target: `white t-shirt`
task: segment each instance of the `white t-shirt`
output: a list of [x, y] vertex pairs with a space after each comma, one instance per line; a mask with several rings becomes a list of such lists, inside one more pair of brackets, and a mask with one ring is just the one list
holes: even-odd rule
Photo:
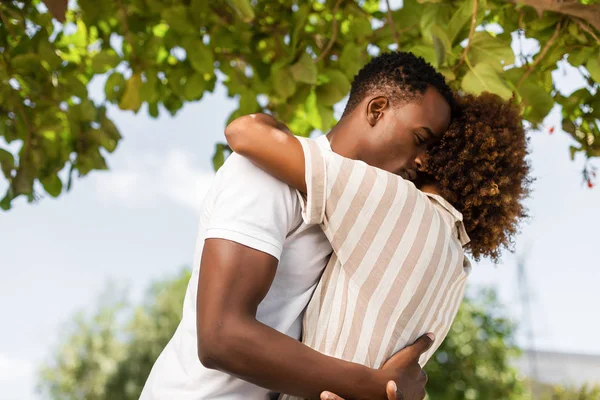
[[[184, 302], [182, 319], [174, 335], [160, 355], [153, 367], [141, 395], [141, 400], [268, 399], [270, 394], [268, 390], [219, 371], [204, 368], [197, 357], [196, 303], [199, 269], [204, 240], [208, 238], [220, 238], [230, 240], [272, 255], [278, 259], [279, 263], [274, 280], [267, 294], [258, 307], [257, 320], [293, 338], [300, 339], [303, 314], [332, 251], [331, 246], [319, 226], [303, 224], [301, 214], [301, 205], [295, 190], [258, 168], [248, 160], [236, 154], [232, 154], [218, 172], [203, 204], [194, 261], [194, 268], [188, 286]], [[317, 139], [321, 146], [330, 150], [328, 139], [324, 136]]]

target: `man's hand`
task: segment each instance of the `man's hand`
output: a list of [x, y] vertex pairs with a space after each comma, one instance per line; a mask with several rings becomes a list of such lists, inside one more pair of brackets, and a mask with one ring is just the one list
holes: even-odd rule
[[[413, 345], [406, 347], [398, 352], [385, 362], [381, 369], [390, 373], [390, 380], [386, 387], [386, 392], [388, 400], [422, 400], [425, 396], [425, 386], [427, 382], [427, 376], [418, 363], [420, 356], [428, 350], [433, 343], [435, 337], [432, 333], [428, 333], [416, 340]], [[344, 400], [341, 397], [330, 392], [325, 391], [320, 396], [321, 400]]]

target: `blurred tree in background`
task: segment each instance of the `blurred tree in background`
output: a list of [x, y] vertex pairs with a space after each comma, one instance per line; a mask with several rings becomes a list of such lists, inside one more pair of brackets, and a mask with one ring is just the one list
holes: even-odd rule
[[551, 393], [542, 396], [542, 400], [600, 400], [600, 387], [598, 386], [590, 387], [585, 385], [580, 388], [567, 388], [559, 386], [550, 389]]
[[[184, 270], [173, 278], [153, 285], [142, 306], [127, 306], [122, 297], [111, 293], [91, 317], [78, 316], [66, 334], [53, 359], [42, 369], [39, 388], [44, 395], [51, 399], [122, 400], [128, 399], [137, 400], [154, 362], [174, 332], [181, 318], [181, 310], [186, 287], [190, 277], [189, 270]], [[515, 400], [524, 399], [525, 388], [510, 365], [510, 360], [519, 354], [514, 343], [514, 325], [504, 318], [495, 296], [490, 292], [482, 292], [473, 299], [468, 299], [463, 303], [448, 337], [426, 367], [430, 378], [428, 388], [430, 400], [496, 399]]]
[[[353, 75], [375, 54], [392, 49], [410, 51], [425, 58], [443, 73], [453, 88], [473, 93], [487, 90], [508, 98], [516, 91], [516, 101], [524, 105], [524, 119], [536, 127], [555, 105], [562, 106], [562, 129], [576, 140], [570, 151], [571, 156], [580, 151], [588, 157], [600, 156], [600, 97], [596, 95], [600, 79], [600, 3], [595, 0], [567, 1], [545, 0], [404, 0], [401, 9], [390, 9], [389, 1], [371, 0], [96, 0], [73, 0], [74, 8], [67, 10], [67, 0], [9, 0], [0, 2], [0, 137], [0, 166], [9, 187], [0, 202], [1, 207], [8, 210], [14, 197], [25, 196], [32, 202], [43, 190], [53, 197], [70, 188], [73, 175], [84, 176], [93, 170], [107, 169], [106, 156], [116, 148], [122, 136], [105, 112], [108, 103], [137, 113], [142, 107], [153, 117], [165, 112], [174, 114], [187, 102], [198, 101], [221, 80], [240, 106], [230, 117], [265, 110], [286, 121], [294, 132], [305, 136], [314, 129], [326, 131], [335, 123], [332, 107], [347, 95]], [[583, 89], [567, 94], [557, 91], [552, 73], [568, 63], [578, 69], [586, 83]], [[87, 87], [93, 77], [106, 74], [105, 99], [98, 104], [90, 99]], [[534, 54], [523, 53], [522, 43], [527, 37], [540, 43]], [[214, 159], [215, 169], [223, 163], [227, 147], [218, 143]], [[585, 167], [584, 176], [591, 183], [592, 171]]]

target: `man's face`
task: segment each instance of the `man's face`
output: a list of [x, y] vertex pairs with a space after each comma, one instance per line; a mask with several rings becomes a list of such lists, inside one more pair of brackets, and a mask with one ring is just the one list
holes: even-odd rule
[[[362, 150], [360, 159], [369, 164], [401, 176], [406, 179], [415, 180], [420, 167], [422, 158], [426, 151], [439, 140], [450, 124], [451, 112], [449, 105], [436, 89], [430, 87], [419, 99], [391, 109], [389, 103], [380, 113], [370, 114], [372, 121], [372, 131], [369, 135], [369, 139]], [[369, 105], [369, 112], [377, 109]]]

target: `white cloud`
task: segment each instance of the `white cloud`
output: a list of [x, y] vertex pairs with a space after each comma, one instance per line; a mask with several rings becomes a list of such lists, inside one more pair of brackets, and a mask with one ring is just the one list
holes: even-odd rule
[[96, 187], [98, 195], [102, 200], [119, 203], [130, 207], [151, 206], [163, 200], [171, 201], [198, 212], [201, 202], [211, 185], [214, 173], [201, 169], [192, 162], [193, 157], [190, 152], [180, 149], [171, 149], [164, 155], [150, 154], [140, 155], [129, 160], [125, 168], [113, 169], [109, 174], [97, 176]]
[[35, 380], [35, 372], [34, 363], [30, 361], [16, 358], [0, 354], [0, 386], [2, 389], [0, 392], [0, 400], [25, 400], [34, 398]]

